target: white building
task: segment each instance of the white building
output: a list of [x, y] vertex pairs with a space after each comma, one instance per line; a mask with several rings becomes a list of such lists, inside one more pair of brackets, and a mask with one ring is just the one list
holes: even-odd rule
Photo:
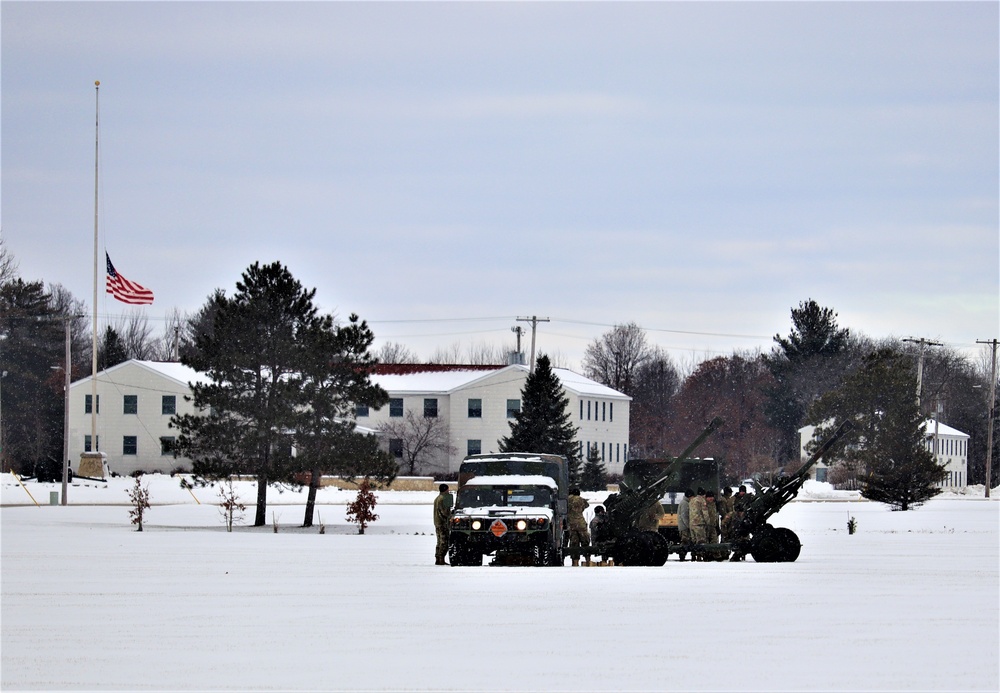
[[[106, 454], [110, 472], [126, 475], [138, 470], [169, 472], [175, 469], [191, 470], [191, 461], [185, 458], [173, 458], [172, 448], [178, 432], [168, 426], [173, 414], [195, 413], [193, 404], [184, 400], [190, 393], [189, 383], [205, 381], [204, 375], [178, 363], [130, 360], [97, 373], [97, 450]], [[75, 470], [82, 452], [91, 450], [92, 417], [91, 413], [92, 377], [88, 376], [70, 385], [70, 464]]]
[[[483, 367], [416, 364], [380, 366], [372, 379], [390, 394], [390, 404], [380, 410], [360, 409], [357, 413], [357, 424], [374, 429], [395, 418], [404, 418], [407, 411], [423, 416], [440, 417], [447, 423], [452, 454], [433, 459], [423, 472], [457, 472], [461, 460], [469, 454], [498, 452], [498, 440], [510, 434], [510, 423], [521, 405], [521, 393], [529, 372], [526, 365], [493, 366]], [[596, 444], [609, 473], [620, 474], [628, 456], [629, 408], [631, 397], [566, 369], [553, 368], [568, 398], [571, 423], [579, 429], [577, 437], [581, 452]], [[396, 444], [389, 441], [390, 450], [396, 451]]]
[[[922, 424], [926, 436], [925, 443], [928, 450], [934, 453], [936, 448], [936, 457], [938, 464], [944, 468], [947, 474], [939, 485], [944, 488], [965, 486], [968, 482], [967, 470], [968, 466], [968, 443], [970, 436], [947, 425], [931, 419]], [[806, 446], [813, 438], [815, 427], [810, 425], [799, 429], [800, 439], [800, 456], [803, 461], [807, 460]], [[834, 464], [827, 464], [827, 460], [821, 459], [810, 471], [810, 478], [820, 481], [826, 481], [828, 470]]]
[[[447, 426], [453, 454], [431, 459], [422, 473], [457, 472], [461, 460], [468, 454], [498, 452], [498, 439], [509, 435], [513, 412], [520, 410], [521, 392], [528, 374], [528, 366], [459, 366], [410, 364], [381, 366], [372, 378], [390, 394], [390, 404], [380, 410], [357, 409], [357, 426], [370, 429], [412, 411], [419, 416], [439, 417]], [[193, 404], [184, 400], [190, 393], [189, 383], [206, 381], [205, 375], [177, 363], [130, 360], [97, 374], [97, 449], [106, 454], [110, 471], [126, 475], [138, 470], [169, 472], [175, 469], [191, 469], [191, 460], [173, 457], [171, 447], [178, 432], [168, 426], [173, 414], [195, 413]], [[577, 427], [581, 452], [596, 444], [609, 473], [620, 473], [628, 456], [629, 397], [569, 370], [553, 369], [569, 399], [571, 423]], [[74, 469], [82, 451], [91, 451], [91, 377], [84, 378], [70, 385], [70, 458]], [[391, 451], [396, 445], [387, 440]]]

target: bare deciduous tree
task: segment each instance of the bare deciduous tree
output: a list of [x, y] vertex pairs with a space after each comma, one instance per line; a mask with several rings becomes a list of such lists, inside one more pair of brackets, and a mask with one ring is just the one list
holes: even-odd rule
[[400, 458], [400, 467], [409, 475], [416, 475], [438, 466], [434, 462], [441, 457], [453, 454], [455, 449], [449, 442], [449, 431], [447, 423], [439, 417], [420, 416], [408, 409], [403, 418], [388, 421], [378, 426], [383, 438], [389, 441], [391, 452]]
[[416, 353], [401, 343], [395, 342], [387, 342], [373, 354], [379, 363], [390, 364], [410, 364], [419, 363], [420, 360]]
[[18, 275], [18, 265], [13, 255], [9, 250], [1, 232], [0, 235], [0, 284], [5, 284], [15, 279]]
[[651, 355], [645, 333], [639, 325], [634, 322], [619, 324], [596, 339], [586, 349], [583, 362], [584, 375], [626, 394], [631, 395], [635, 384], [635, 372]]

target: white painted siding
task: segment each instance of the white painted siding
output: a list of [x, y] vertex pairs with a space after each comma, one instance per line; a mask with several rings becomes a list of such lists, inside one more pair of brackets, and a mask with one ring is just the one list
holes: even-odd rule
[[[177, 437], [177, 431], [168, 427], [171, 416], [162, 414], [163, 396], [174, 396], [177, 413], [193, 413], [193, 405], [183, 399], [191, 393], [187, 383], [165, 375], [146, 362], [129, 361], [97, 374], [97, 389], [99, 408], [97, 419], [98, 450], [106, 454], [109, 468], [112, 472], [126, 475], [138, 470], [169, 472], [176, 468], [191, 469], [191, 460], [161, 453], [161, 437]], [[85, 411], [86, 399], [91, 393], [91, 377], [72, 383], [70, 390], [70, 466], [76, 470], [85, 445], [85, 437], [91, 435], [91, 415]], [[136, 396], [137, 414], [124, 414], [125, 395]], [[135, 438], [136, 454], [125, 454], [125, 437]]]

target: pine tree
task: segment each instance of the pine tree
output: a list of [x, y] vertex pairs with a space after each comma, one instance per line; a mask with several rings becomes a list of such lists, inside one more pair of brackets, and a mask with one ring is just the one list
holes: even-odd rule
[[866, 357], [860, 369], [846, 379], [842, 387], [825, 395], [810, 409], [808, 420], [819, 423], [813, 440], [823, 440], [829, 435], [831, 426], [849, 417], [856, 423], [852, 440], [840, 454], [849, 464], [856, 464], [862, 471], [862, 495], [869, 499], [888, 504], [903, 511], [921, 504], [942, 491], [937, 485], [946, 473], [927, 448], [922, 418], [914, 396], [915, 376], [913, 364], [903, 353], [890, 349], [881, 349]]
[[794, 458], [798, 453], [797, 434], [809, 405], [818, 396], [839, 385], [845, 372], [852, 362], [852, 338], [849, 330], [838, 326], [836, 313], [833, 309], [820, 306], [810, 298], [791, 310], [792, 329], [787, 337], [774, 335], [775, 349], [764, 358], [775, 382], [764, 390], [768, 395], [767, 413], [770, 424], [779, 434], [779, 457], [782, 461]]
[[580, 488], [585, 491], [605, 491], [607, 483], [606, 480], [607, 472], [605, 464], [603, 462], [596, 444], [592, 444], [589, 449], [587, 458], [583, 465], [580, 482]]
[[[306, 413], [321, 405], [307, 381], [316, 362], [317, 333], [330, 330], [332, 319], [318, 314], [313, 302], [315, 290], [306, 290], [280, 262], [265, 266], [255, 263], [244, 272], [232, 299], [217, 291], [202, 314], [212, 316], [210, 325], [195, 335], [194, 349], [182, 356], [182, 363], [208, 375], [210, 382], [192, 383], [192, 398], [199, 414], [175, 416], [171, 423], [180, 430], [175, 454], [192, 459], [195, 473], [211, 478], [226, 478], [233, 474], [253, 474], [257, 481], [256, 527], [266, 524], [266, 494], [270, 483], [291, 482], [303, 464], [291, 455], [296, 433]], [[333, 367], [337, 354], [324, 354], [325, 362]]]
[[521, 410], [514, 415], [514, 421], [510, 423], [511, 433], [497, 442], [501, 452], [530, 452], [563, 455], [569, 462], [571, 483], [576, 483], [579, 476], [580, 461], [577, 453], [578, 445], [575, 440], [578, 429], [572, 425], [569, 410], [569, 399], [563, 390], [561, 383], [552, 370], [549, 358], [543, 354], [538, 357], [535, 370], [528, 375], [522, 392]]

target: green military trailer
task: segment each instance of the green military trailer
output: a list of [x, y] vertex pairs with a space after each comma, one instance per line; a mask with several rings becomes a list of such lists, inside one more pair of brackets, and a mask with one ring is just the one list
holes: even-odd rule
[[449, 542], [449, 560], [452, 566], [482, 566], [484, 556], [493, 555], [493, 564], [551, 566], [563, 564], [563, 548], [566, 531], [567, 501], [569, 481], [567, 459], [557, 455], [528, 453], [500, 453], [468, 456], [460, 465], [457, 497], [450, 523]]
[[700, 488], [718, 493], [720, 489], [719, 464], [712, 458], [689, 458], [681, 460], [668, 457], [664, 458], [640, 459], [629, 460], [624, 464], [622, 482], [632, 489], [645, 488], [660, 479], [664, 479], [660, 500], [664, 513], [660, 518], [658, 530], [667, 542], [674, 544], [680, 543], [679, 522], [679, 505], [686, 489], [696, 490]]

